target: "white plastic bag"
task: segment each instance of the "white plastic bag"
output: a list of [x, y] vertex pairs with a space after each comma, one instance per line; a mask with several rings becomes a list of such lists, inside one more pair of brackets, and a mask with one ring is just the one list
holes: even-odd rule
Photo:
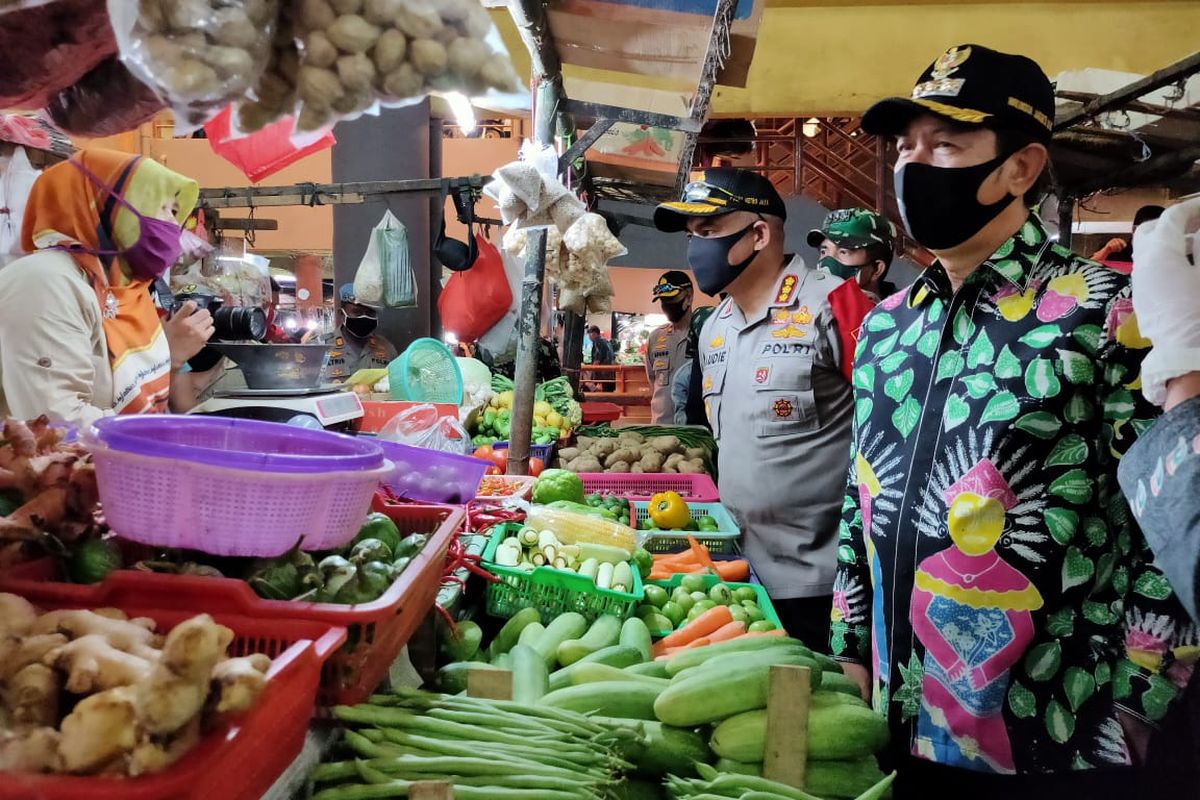
[[381, 266], [384, 304], [390, 308], [405, 308], [417, 306], [417, 290], [410, 259], [406, 227], [388, 210], [381, 221], [372, 232], [372, 240]]
[[419, 404], [396, 415], [379, 430], [378, 437], [385, 440], [428, 449], [465, 455], [472, 453], [471, 438], [464, 427], [457, 419], [439, 416], [436, 407], [431, 404]]
[[395, 220], [389, 209], [376, 226], [368, 240], [367, 248], [355, 274], [354, 283], [354, 293], [357, 301], [372, 306], [382, 306], [384, 302], [383, 260], [380, 253], [380, 240], [375, 234], [382, 227], [386, 228], [389, 219]]
[[18, 146], [5, 164], [0, 160], [0, 267], [4, 266], [10, 261], [24, 254], [21, 244], [21, 232], [25, 208], [33, 185], [40, 173], [30, 162], [24, 148]]
[[515, 360], [517, 337], [516, 327], [518, 322], [521, 297], [521, 283], [523, 276], [524, 264], [522, 259], [501, 248], [505, 270], [513, 295], [513, 300], [509, 309], [496, 325], [479, 338], [479, 344], [486, 349], [496, 363], [506, 363]]

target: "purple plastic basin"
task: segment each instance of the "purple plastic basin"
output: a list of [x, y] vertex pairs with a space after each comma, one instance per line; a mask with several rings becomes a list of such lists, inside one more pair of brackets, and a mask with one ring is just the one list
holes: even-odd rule
[[235, 418], [171, 415], [138, 415], [101, 418], [91, 426], [90, 435], [106, 447], [134, 454], [176, 459], [235, 469], [298, 473], [371, 470], [381, 467], [385, 460], [384, 452], [376, 442], [324, 431], [313, 430], [277, 423]]
[[397, 495], [411, 499], [444, 504], [463, 505], [474, 499], [481, 481], [490, 464], [481, 459], [382, 440], [377, 440], [385, 455], [396, 465], [395, 473], [381, 482]]

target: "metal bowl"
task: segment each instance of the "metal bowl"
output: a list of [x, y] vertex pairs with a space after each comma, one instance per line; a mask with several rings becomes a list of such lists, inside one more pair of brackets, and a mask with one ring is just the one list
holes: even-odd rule
[[319, 386], [332, 346], [324, 344], [283, 344], [229, 343], [221, 342], [208, 345], [236, 363], [243, 373], [248, 388], [255, 389], [294, 389], [313, 388]]

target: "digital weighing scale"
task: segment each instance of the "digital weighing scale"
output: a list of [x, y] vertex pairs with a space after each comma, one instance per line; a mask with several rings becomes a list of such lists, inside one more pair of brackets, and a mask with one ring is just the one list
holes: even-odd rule
[[213, 396], [196, 407], [191, 413], [254, 419], [336, 430], [348, 429], [353, 421], [363, 416], [363, 406], [357, 394], [345, 391], [335, 385], [302, 389], [258, 389], [240, 388], [214, 392]]

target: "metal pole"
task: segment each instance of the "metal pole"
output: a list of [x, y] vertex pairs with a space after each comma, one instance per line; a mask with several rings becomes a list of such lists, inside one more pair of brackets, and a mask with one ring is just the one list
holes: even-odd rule
[[507, 472], [512, 475], [527, 475], [529, 466], [529, 452], [533, 420], [534, 388], [536, 384], [542, 298], [547, 236], [545, 227], [529, 229], [522, 289], [520, 313], [517, 325], [517, 348], [514, 377], [514, 390]]

